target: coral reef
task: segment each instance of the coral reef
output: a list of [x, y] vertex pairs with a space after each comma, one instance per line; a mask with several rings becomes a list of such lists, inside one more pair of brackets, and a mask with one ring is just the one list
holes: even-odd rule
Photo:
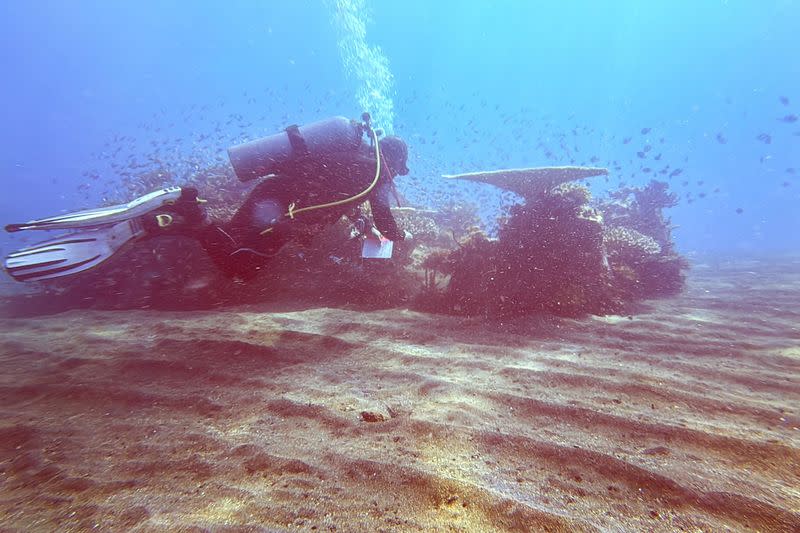
[[619, 226], [613, 227], [605, 228], [603, 234], [603, 240], [610, 261], [614, 261], [637, 264], [645, 261], [652, 257], [660, 254], [662, 249], [658, 242], [653, 238], [643, 234], [634, 229]]
[[622, 226], [636, 230], [642, 234], [650, 236], [661, 246], [664, 253], [671, 253], [673, 246], [671, 236], [672, 227], [669, 219], [664, 217], [662, 210], [677, 205], [677, 195], [668, 191], [668, 183], [652, 179], [644, 188], [633, 188], [627, 187], [610, 193], [609, 198], [598, 203], [598, 208], [604, 213], [608, 226]]
[[[428, 265], [450, 278], [443, 293], [427, 293], [419, 302], [420, 306], [429, 310], [453, 312], [459, 314], [472, 315], [479, 314], [487, 305], [494, 303], [491, 297], [497, 270], [496, 266], [497, 250], [496, 241], [490, 239], [479, 230], [469, 234], [456, 249]], [[436, 270], [431, 275], [435, 277]]]
[[480, 218], [478, 215], [478, 206], [472, 203], [458, 204], [451, 203], [441, 208], [433, 214], [433, 218], [441, 229], [452, 237], [462, 237], [472, 228], [480, 227]]
[[677, 195], [669, 192], [667, 183], [653, 180], [643, 188], [624, 188], [611, 194], [609, 199], [597, 203], [599, 209], [603, 211], [608, 226], [603, 235], [611, 270], [614, 274], [616, 288], [624, 299], [632, 300], [679, 294], [685, 284], [684, 273], [689, 264], [675, 252], [671, 234], [672, 227], [669, 219], [663, 215], [663, 209], [677, 205]]
[[[512, 207], [508, 218], [500, 228], [498, 239], [493, 240], [480, 233], [473, 233], [454, 251], [447, 253], [440, 252], [425, 261], [425, 293], [421, 300], [423, 308], [459, 314], [503, 317], [532, 313], [549, 313], [566, 316], [624, 312], [632, 303], [649, 298], [675, 294], [683, 288], [687, 262], [674, 253], [667, 221], [660, 209], [673, 204], [675, 198], [658, 183], [627, 191], [634, 199], [626, 206], [620, 206], [620, 197], [592, 205], [591, 193], [586, 187], [572, 183], [564, 183], [528, 197], [526, 203]], [[646, 234], [636, 228], [646, 228], [657, 236]], [[446, 276], [450, 282], [443, 288], [441, 281]], [[608, 226], [609, 217], [617, 224]]]
[[596, 303], [604, 300], [593, 294], [603, 287], [607, 275], [602, 252], [602, 224], [599, 216], [587, 203], [589, 192], [583, 186], [558, 186], [521, 205], [514, 206], [505, 225], [501, 227], [498, 240], [491, 240], [480, 234], [474, 234], [443, 262], [451, 279], [443, 301], [450, 312], [472, 315], [505, 316], [535, 312], [548, 312], [564, 315], [603, 311]]

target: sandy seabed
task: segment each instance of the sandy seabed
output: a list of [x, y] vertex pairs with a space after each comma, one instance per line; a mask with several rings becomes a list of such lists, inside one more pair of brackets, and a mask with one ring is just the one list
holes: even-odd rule
[[682, 531], [800, 531], [800, 260], [694, 266], [684, 296], [651, 303], [637, 316], [576, 319], [528, 318], [502, 323], [428, 315], [402, 310], [366, 312], [325, 308], [279, 312], [249, 307], [185, 313], [145, 311], [74, 311], [46, 317], [0, 320], [0, 529], [7, 531]]

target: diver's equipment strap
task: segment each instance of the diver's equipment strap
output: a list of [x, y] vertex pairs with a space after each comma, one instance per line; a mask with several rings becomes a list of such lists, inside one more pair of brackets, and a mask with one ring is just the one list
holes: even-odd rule
[[351, 149], [355, 150], [361, 145], [363, 136], [365, 131], [369, 131], [370, 129], [366, 123], [363, 123], [353, 119], [351, 119], [350, 122], [355, 134], [353, 138], [353, 144]]
[[396, 184], [392, 180], [391, 185], [391, 190], [396, 201], [398, 207], [403, 208], [400, 198], [399, 194], [397, 190]]
[[307, 156], [310, 152], [304, 138], [301, 133], [298, 125], [291, 125], [285, 129], [288, 138], [293, 151], [294, 151], [297, 156]]

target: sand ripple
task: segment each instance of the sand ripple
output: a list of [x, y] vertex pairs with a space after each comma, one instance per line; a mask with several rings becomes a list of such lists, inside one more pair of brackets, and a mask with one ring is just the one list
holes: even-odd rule
[[236, 309], [191, 313], [77, 311], [50, 317], [0, 320], [0, 459], [2, 466], [0, 509], [3, 526], [18, 530], [191, 531], [739, 531], [800, 531], [800, 273], [796, 264], [766, 264], [694, 269], [686, 296], [653, 304], [637, 316], [566, 320], [531, 318], [500, 324], [398, 311], [369, 312], [323, 309], [276, 313]]

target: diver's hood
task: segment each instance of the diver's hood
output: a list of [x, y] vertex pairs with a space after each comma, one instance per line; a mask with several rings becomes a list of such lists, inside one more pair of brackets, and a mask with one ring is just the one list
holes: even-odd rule
[[400, 175], [406, 175], [410, 172], [407, 166], [408, 149], [406, 144], [401, 138], [394, 136], [387, 136], [379, 141], [382, 154], [387, 160], [390, 167]]

